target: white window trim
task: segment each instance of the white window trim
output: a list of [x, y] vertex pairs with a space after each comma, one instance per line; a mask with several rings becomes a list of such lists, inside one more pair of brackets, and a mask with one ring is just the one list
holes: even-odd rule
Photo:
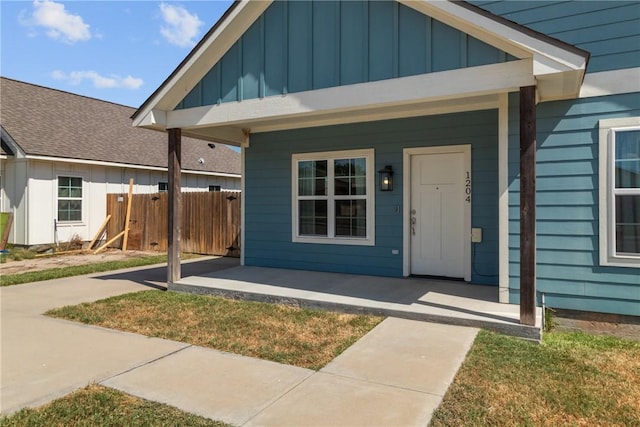
[[640, 130], [640, 117], [609, 119], [599, 121], [599, 251], [600, 265], [605, 266], [633, 267], [640, 268], [640, 255], [618, 255], [615, 250], [615, 215], [614, 211], [615, 181], [613, 162], [615, 154], [614, 150], [615, 132], [619, 131]]
[[[55, 206], [54, 204], [56, 222], [58, 226], [71, 226], [84, 225], [85, 220], [86, 206], [85, 201], [86, 189], [84, 176], [76, 173], [59, 173], [56, 175], [55, 188]], [[59, 185], [59, 181], [60, 177], [71, 178], [80, 178], [82, 183], [82, 197], [80, 198], [81, 202], [81, 220], [63, 221], [58, 218], [58, 204], [59, 200], [77, 200], [77, 198], [63, 198], [61, 199], [58, 195]]]
[[[157, 188], [157, 192], [160, 193], [164, 193], [168, 192], [168, 182], [162, 181], [158, 181]], [[166, 189], [165, 190], [161, 190], [160, 188], [161, 184], [165, 184], [166, 185]]]
[[[363, 149], [361, 150], [353, 150], [292, 154], [292, 193], [291, 197], [292, 213], [292, 242], [302, 243], [329, 244], [375, 246], [375, 166], [374, 149]], [[299, 236], [298, 197], [298, 168], [297, 163], [301, 161], [345, 159], [346, 158], [366, 157], [366, 178], [367, 192], [366, 196], [367, 210], [366, 215], [367, 227], [366, 238], [332, 237], [330, 232], [328, 237], [312, 236]], [[334, 219], [332, 213], [335, 199], [329, 196], [328, 211], [328, 226], [329, 230], [333, 229], [332, 219]]]

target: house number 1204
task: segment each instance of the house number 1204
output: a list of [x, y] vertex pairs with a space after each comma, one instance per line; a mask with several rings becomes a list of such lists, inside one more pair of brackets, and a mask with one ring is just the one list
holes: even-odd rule
[[471, 201], [471, 176], [469, 171], [466, 172], [465, 183], [465, 199], [469, 204]]

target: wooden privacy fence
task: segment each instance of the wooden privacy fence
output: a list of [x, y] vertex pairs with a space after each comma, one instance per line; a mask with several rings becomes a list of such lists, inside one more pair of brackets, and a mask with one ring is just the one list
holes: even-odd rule
[[[182, 223], [181, 246], [182, 252], [216, 255], [239, 256], [240, 250], [240, 193], [226, 192], [182, 192], [181, 196], [182, 200]], [[167, 228], [168, 198], [167, 193], [157, 193], [155, 194], [133, 194], [132, 199], [127, 249], [136, 250], [167, 251]], [[111, 239], [124, 229], [128, 194], [107, 194], [107, 215], [112, 215], [107, 227], [107, 240]], [[122, 237], [112, 243], [112, 247], [122, 247]]]

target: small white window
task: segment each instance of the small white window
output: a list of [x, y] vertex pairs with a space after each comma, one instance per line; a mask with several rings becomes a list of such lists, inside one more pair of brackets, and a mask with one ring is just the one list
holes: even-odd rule
[[600, 209], [600, 261], [602, 265], [631, 266], [640, 267], [640, 118], [617, 119], [601, 120], [599, 137]]
[[221, 190], [221, 186], [219, 185], [209, 185], [208, 187], [208, 191], [211, 192], [220, 192]]
[[335, 244], [366, 245], [374, 245], [374, 191], [374, 149], [333, 152], [294, 154], [292, 160], [292, 241], [297, 242]]
[[82, 222], [82, 217], [83, 187], [82, 177], [60, 176], [58, 178], [57, 205], [57, 220], [60, 222]]
[[158, 182], [158, 192], [168, 192], [168, 183], [166, 182]]

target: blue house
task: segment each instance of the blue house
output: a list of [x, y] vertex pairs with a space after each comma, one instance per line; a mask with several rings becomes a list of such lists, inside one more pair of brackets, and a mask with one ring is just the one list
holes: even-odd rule
[[[242, 147], [243, 181], [242, 264], [247, 265], [398, 277], [416, 275], [446, 277], [496, 286], [501, 302], [521, 304], [521, 323], [531, 324], [533, 308], [543, 293], [549, 307], [640, 316], [640, 3], [611, 1], [567, 2], [519, 1], [311, 1], [237, 1], [133, 117], [134, 125], [168, 132], [174, 170], [178, 170], [182, 134]], [[170, 264], [169, 281], [180, 279], [177, 229]]]

